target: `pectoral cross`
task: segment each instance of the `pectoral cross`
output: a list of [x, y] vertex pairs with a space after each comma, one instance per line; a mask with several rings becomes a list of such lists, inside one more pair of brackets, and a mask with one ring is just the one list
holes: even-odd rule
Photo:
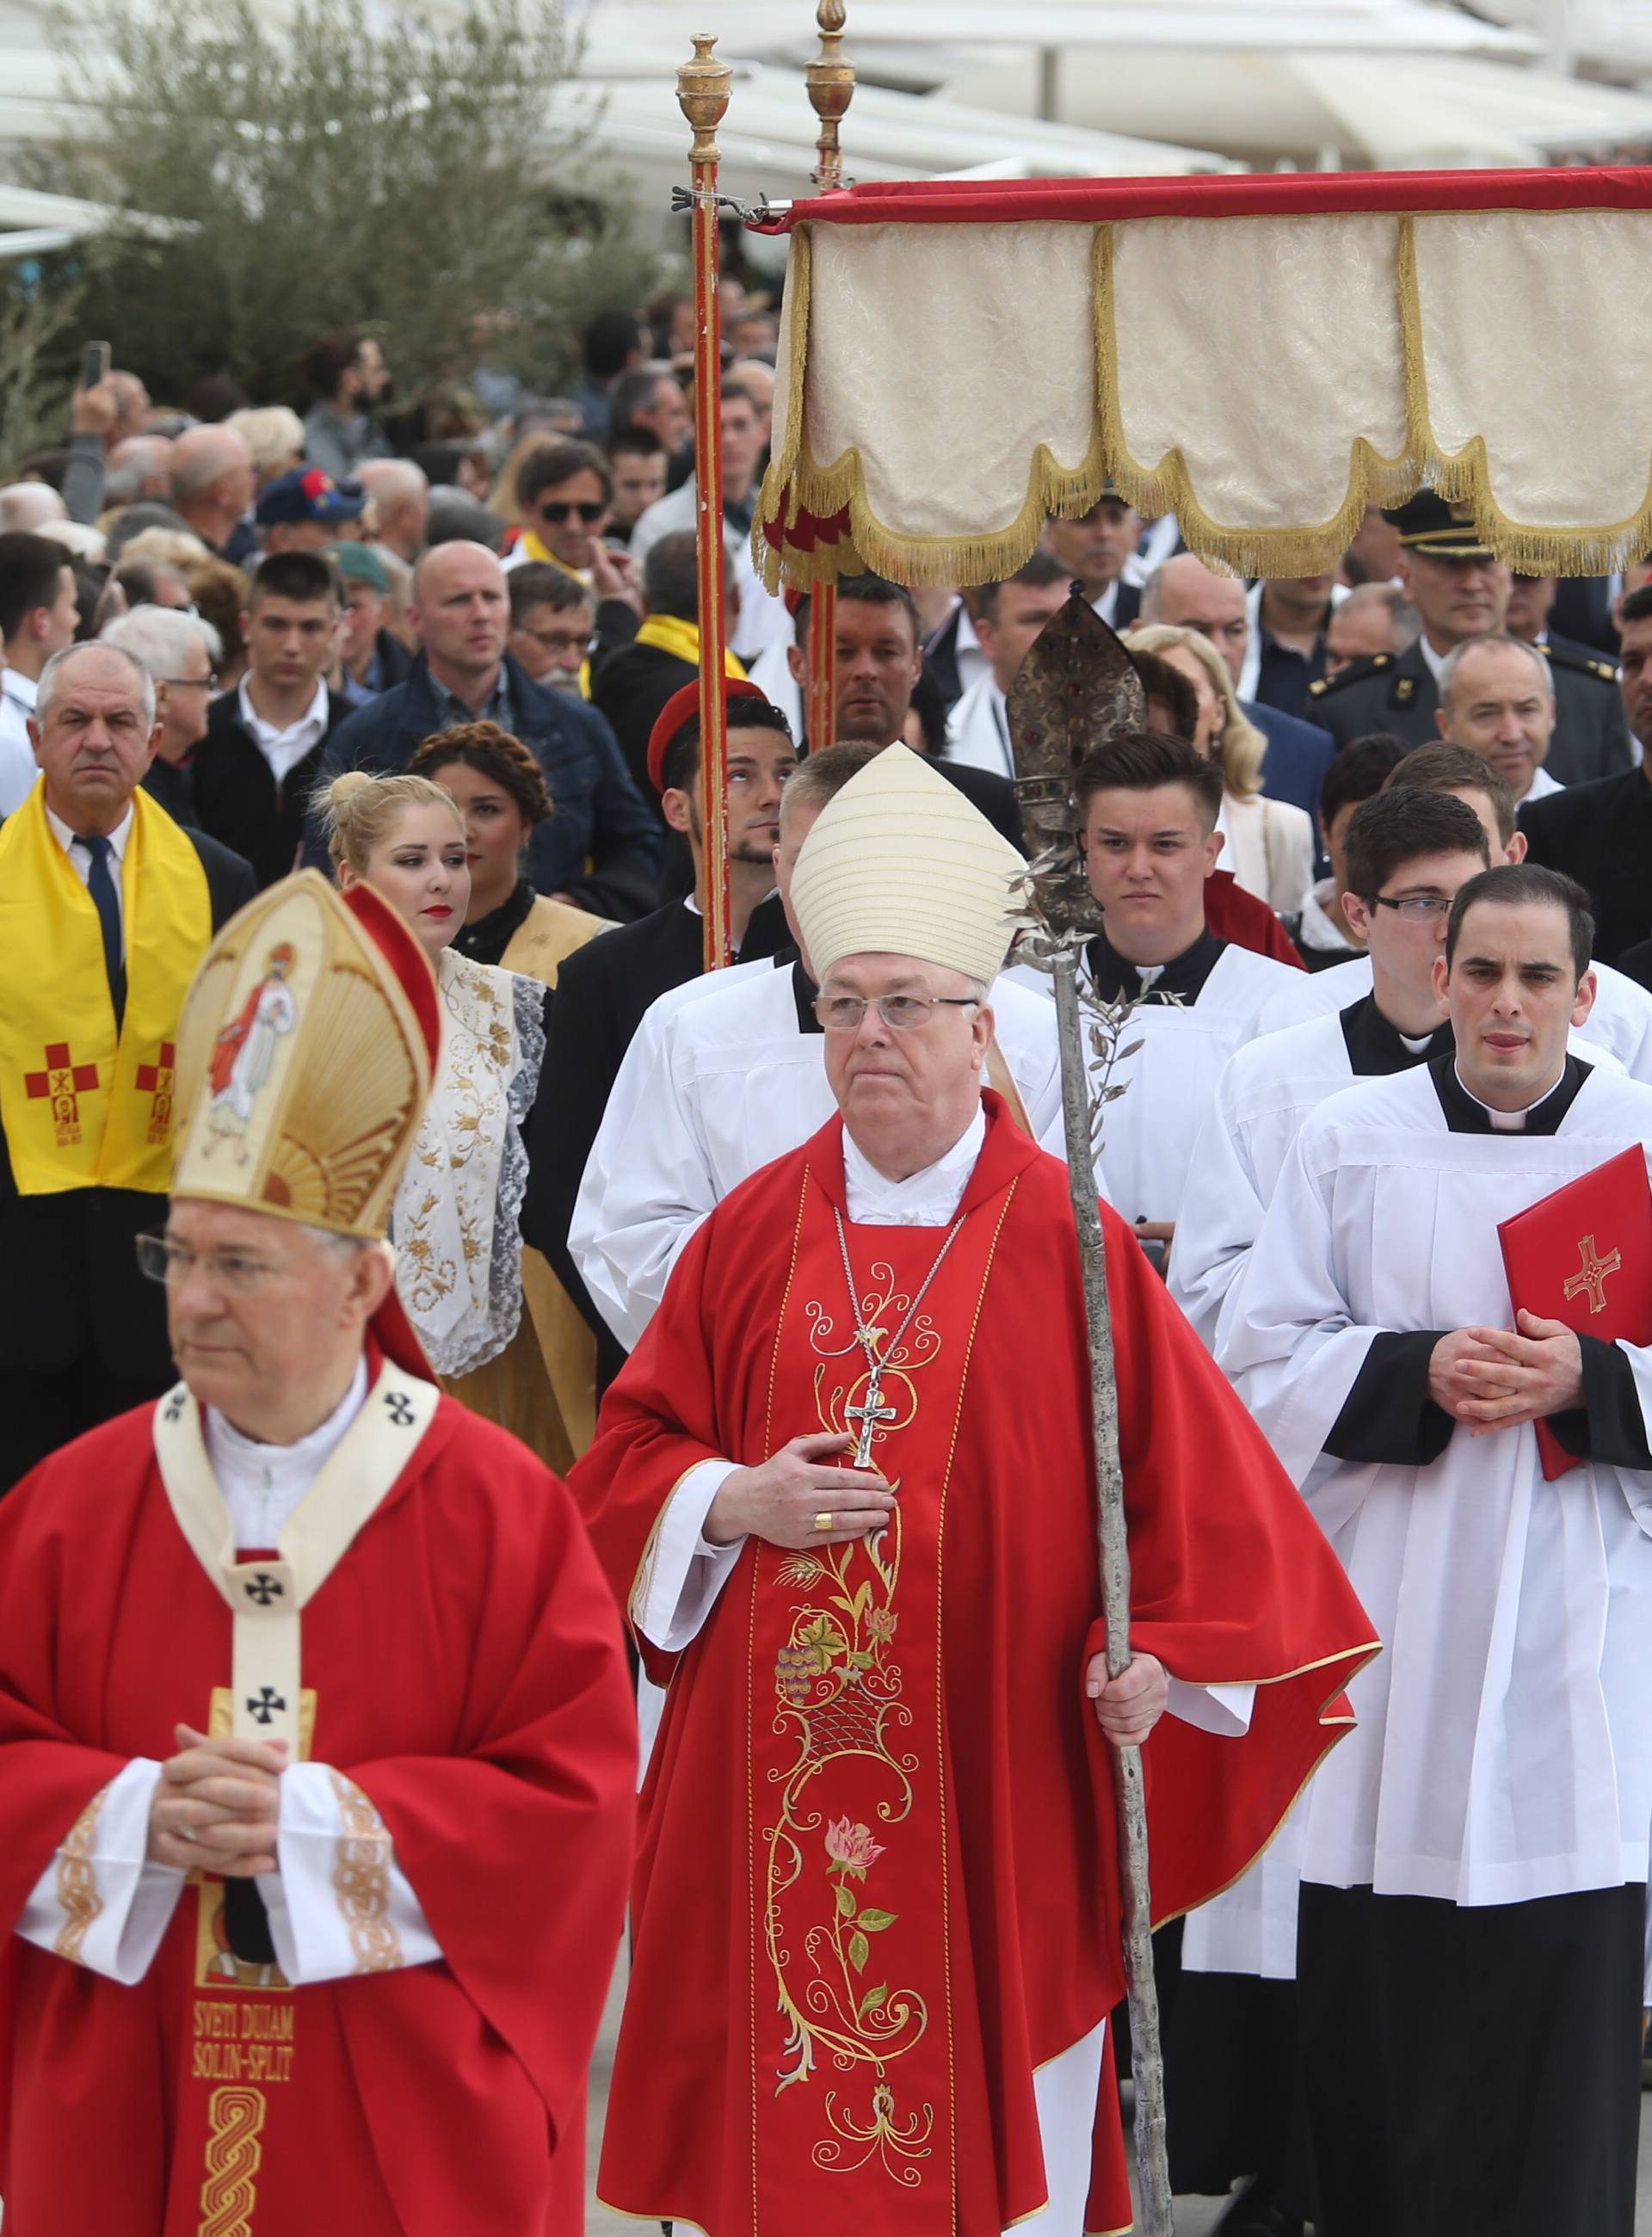
[[877, 1429], [883, 1422], [893, 1422], [897, 1416], [898, 1409], [895, 1405], [882, 1403], [881, 1386], [882, 1365], [875, 1362], [872, 1365], [864, 1400], [861, 1406], [845, 1405], [845, 1418], [860, 1422], [859, 1439], [851, 1464], [863, 1469], [870, 1465], [872, 1444]]
[[1564, 1281], [1562, 1295], [1569, 1301], [1578, 1295], [1588, 1295], [1591, 1314], [1597, 1314], [1606, 1310], [1605, 1277], [1622, 1269], [1622, 1253], [1615, 1247], [1603, 1257], [1597, 1254], [1595, 1236], [1589, 1233], [1579, 1244], [1580, 1271]]

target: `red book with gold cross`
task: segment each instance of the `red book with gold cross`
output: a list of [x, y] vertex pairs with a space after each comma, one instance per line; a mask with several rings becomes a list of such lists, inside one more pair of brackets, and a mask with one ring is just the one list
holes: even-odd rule
[[[1563, 1321], [1575, 1330], [1608, 1342], [1652, 1343], [1652, 1197], [1644, 1151], [1636, 1147], [1626, 1150], [1499, 1225], [1498, 1231], [1512, 1303], [1539, 1316]], [[1545, 1480], [1554, 1480], [1581, 1462], [1564, 1450], [1546, 1422], [1536, 1423]]]

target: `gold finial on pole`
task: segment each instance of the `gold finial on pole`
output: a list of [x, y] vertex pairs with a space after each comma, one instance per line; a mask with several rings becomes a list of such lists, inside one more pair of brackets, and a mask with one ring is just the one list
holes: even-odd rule
[[729, 858], [725, 677], [724, 532], [721, 445], [721, 371], [719, 307], [718, 148], [715, 135], [729, 105], [732, 69], [713, 57], [714, 35], [692, 35], [693, 59], [678, 69], [678, 105], [694, 133], [691, 155], [695, 330], [695, 468], [702, 801], [704, 835], [703, 909], [706, 970], [725, 967], [733, 960]]
[[732, 73], [730, 65], [714, 58], [716, 34], [691, 34], [694, 58], [678, 68], [677, 95], [680, 109], [695, 133], [691, 152], [691, 162], [716, 163], [720, 159], [715, 135], [729, 105]]
[[804, 69], [808, 96], [820, 122], [816, 168], [811, 176], [817, 191], [823, 193], [843, 186], [843, 161], [838, 127], [850, 103], [856, 86], [855, 63], [841, 56], [842, 36], [846, 19], [843, 0], [819, 0], [816, 13], [822, 54]]

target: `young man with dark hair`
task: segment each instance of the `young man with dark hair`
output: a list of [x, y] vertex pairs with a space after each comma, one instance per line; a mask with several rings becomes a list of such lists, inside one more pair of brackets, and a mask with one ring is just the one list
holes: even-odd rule
[[[1556, 1294], [1583, 1258], [1589, 1279], [1623, 1290], [1641, 1274], [1613, 1265], [1611, 1211], [1589, 1194], [1601, 1165], [1626, 1151], [1644, 1175], [1652, 1092], [1568, 1048], [1593, 999], [1587, 898], [1572, 881], [1530, 864], [1487, 869], [1457, 890], [1433, 977], [1453, 1049], [1392, 1076], [1358, 1082], [1308, 1114], [1221, 1321], [1217, 1357], [1328, 1534], [1385, 1648], [1350, 1687], [1356, 1728], [1309, 1786], [1300, 1816], [1298, 2007], [1322, 2236], [1631, 2237], [1635, 2217], [1649, 1823], [1652, 1823], [1652, 1356], [1519, 1306], [1531, 1272], [1510, 1274], [1500, 1230], [1532, 1212]], [[1574, 1183], [1583, 1201], [1556, 1223], [1544, 1201]]]
[[[1486, 833], [1491, 868], [1520, 864], [1526, 857], [1527, 836], [1517, 828], [1514, 795], [1496, 766], [1472, 748], [1444, 742], [1413, 750], [1397, 765], [1386, 781], [1386, 789], [1409, 789], [1450, 794], [1470, 806]], [[1652, 1085], [1652, 996], [1624, 972], [1598, 961], [1593, 966], [1596, 990], [1593, 1006], [1576, 1035], [1581, 1041], [1606, 1051], [1633, 1077]], [[1361, 956], [1316, 976], [1312, 996], [1326, 1008], [1338, 1009], [1371, 990], [1371, 963]], [[1264, 1017], [1264, 1027], [1280, 1021]]]
[[1525, 803], [1519, 818], [1534, 860], [1574, 877], [1589, 892], [1596, 921], [1598, 954], [1610, 963], [1652, 934], [1652, 584], [1630, 591], [1620, 606], [1622, 702], [1635, 749], [1635, 766], [1591, 782], [1569, 782], [1562, 795]]
[[1007, 696], [1022, 661], [1044, 625], [1066, 603], [1072, 577], [1068, 568], [1047, 550], [1035, 550], [1021, 568], [1003, 582], [981, 584], [975, 593], [976, 637], [989, 663], [988, 670], [963, 693], [948, 715], [946, 757], [955, 763], [986, 769], [1013, 780], [1015, 774], [1007, 712]]
[[1375, 795], [1408, 750], [1403, 742], [1385, 733], [1351, 742], [1339, 752], [1325, 775], [1318, 813], [1318, 838], [1331, 865], [1330, 874], [1312, 886], [1303, 909], [1286, 924], [1311, 973], [1351, 960], [1358, 953], [1342, 904], [1348, 888], [1344, 848], [1350, 821], [1362, 802]]
[[[644, 1013], [659, 997], [701, 976], [704, 961], [704, 874], [699, 793], [700, 737], [698, 714], [690, 685], [657, 722], [651, 756], [660, 781], [649, 790], [664, 800], [667, 823], [684, 834], [693, 862], [693, 891], [580, 948], [560, 965], [556, 993], [548, 1008], [546, 1061], [561, 1086], [545, 1123], [530, 1141], [530, 1181], [523, 1214], [524, 1234], [548, 1259], [598, 1336], [599, 1380], [605, 1384], [624, 1356], [589, 1297], [568, 1248], [569, 1229], [580, 1183], [618, 1073]], [[781, 790], [796, 763], [796, 749], [784, 717], [748, 686], [730, 686], [728, 705], [731, 924], [737, 952], [753, 908], [773, 885], [773, 855]]]
[[0, 818], [15, 811], [33, 788], [38, 772], [27, 725], [35, 710], [38, 678], [50, 657], [74, 640], [78, 623], [74, 571], [64, 548], [49, 538], [22, 531], [0, 534]]
[[295, 551], [268, 557], [254, 574], [241, 628], [249, 664], [235, 692], [224, 692], [213, 704], [193, 765], [197, 819], [202, 828], [252, 863], [261, 891], [296, 868], [308, 807], [328, 739], [353, 709], [347, 698], [329, 690], [326, 679], [338, 656], [342, 604], [340, 578], [328, 559], [317, 553]]
[[[594, 661], [591, 677], [591, 701], [610, 720], [638, 790], [651, 805], [658, 801], [658, 788], [649, 781], [650, 738], [662, 710], [684, 686], [697, 679], [700, 649], [698, 572], [696, 535], [689, 530], [663, 537], [651, 545], [642, 564], [640, 591], [642, 615], [628, 643], [611, 643]], [[741, 607], [733, 564], [724, 549], [724, 591], [727, 626], [730, 632]], [[726, 674], [737, 679], [745, 673], [740, 662], [725, 653]]]
[[[1101, 1001], [1135, 1003], [1107, 1080], [1127, 1092], [1107, 1104], [1100, 1152], [1110, 1200], [1147, 1241], [1171, 1242], [1199, 1130], [1227, 1057], [1255, 1033], [1258, 1013], [1271, 1000], [1287, 1008], [1306, 976], [1287, 965], [1215, 937], [1207, 927], [1205, 890], [1222, 848], [1216, 825], [1222, 798], [1221, 771], [1186, 741], [1146, 732], [1097, 748], [1082, 762], [1077, 783], [1087, 873], [1105, 926], [1085, 949], [1086, 971], [1093, 991]], [[1047, 990], [1047, 976], [1016, 971], [1014, 975]]]
[[614, 481], [608, 538], [621, 547], [629, 546], [632, 530], [643, 512], [665, 495], [668, 458], [664, 444], [650, 428], [636, 425], [618, 430], [610, 436], [605, 448]]
[[339, 330], [320, 338], [300, 360], [300, 372], [317, 399], [304, 419], [305, 452], [309, 463], [340, 482], [353, 477], [363, 461], [391, 456], [389, 444], [367, 415], [388, 388], [390, 376], [378, 340], [354, 330]]
[[[1223, 1305], [1239, 1276], [1305, 1116], [1357, 1079], [1399, 1072], [1450, 1049], [1450, 1028], [1439, 1016], [1432, 978], [1451, 900], [1488, 863], [1487, 841], [1471, 808], [1447, 795], [1410, 790], [1378, 793], [1353, 805], [1342, 821], [1348, 909], [1371, 950], [1373, 989], [1343, 1009], [1258, 1038], [1238, 1048], [1226, 1065], [1193, 1151], [1168, 1273], [1169, 1288], [1203, 1341], [1214, 1350]], [[1189, 1917], [1180, 1949], [1183, 1973], [1166, 2038], [1174, 2187], [1220, 2194], [1239, 2178], [1248, 2182], [1234, 2228], [1299, 2233], [1313, 2205], [1294, 2141], [1296, 1848], [1292, 1820], [1259, 1864], [1234, 1887]], [[1235, 2082], [1239, 2069], [1269, 2077], [1261, 2087]]]

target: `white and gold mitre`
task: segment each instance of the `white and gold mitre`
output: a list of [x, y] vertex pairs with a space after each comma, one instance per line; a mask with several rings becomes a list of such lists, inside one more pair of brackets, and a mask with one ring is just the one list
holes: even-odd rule
[[812, 973], [822, 983], [835, 963], [853, 954], [883, 953], [911, 956], [990, 983], [1002, 966], [1013, 930], [1013, 886], [1027, 871], [1023, 858], [953, 784], [904, 744], [895, 744], [862, 769], [822, 810], [799, 853], [790, 892]]
[[351, 1236], [380, 1238], [429, 1092], [440, 1035], [433, 976], [412, 930], [368, 888], [354, 888], [347, 902], [317, 872], [304, 870], [269, 888], [223, 927], [203, 960], [182, 1008], [177, 1047], [178, 1122], [174, 1130], [173, 1196], [233, 1204]]

